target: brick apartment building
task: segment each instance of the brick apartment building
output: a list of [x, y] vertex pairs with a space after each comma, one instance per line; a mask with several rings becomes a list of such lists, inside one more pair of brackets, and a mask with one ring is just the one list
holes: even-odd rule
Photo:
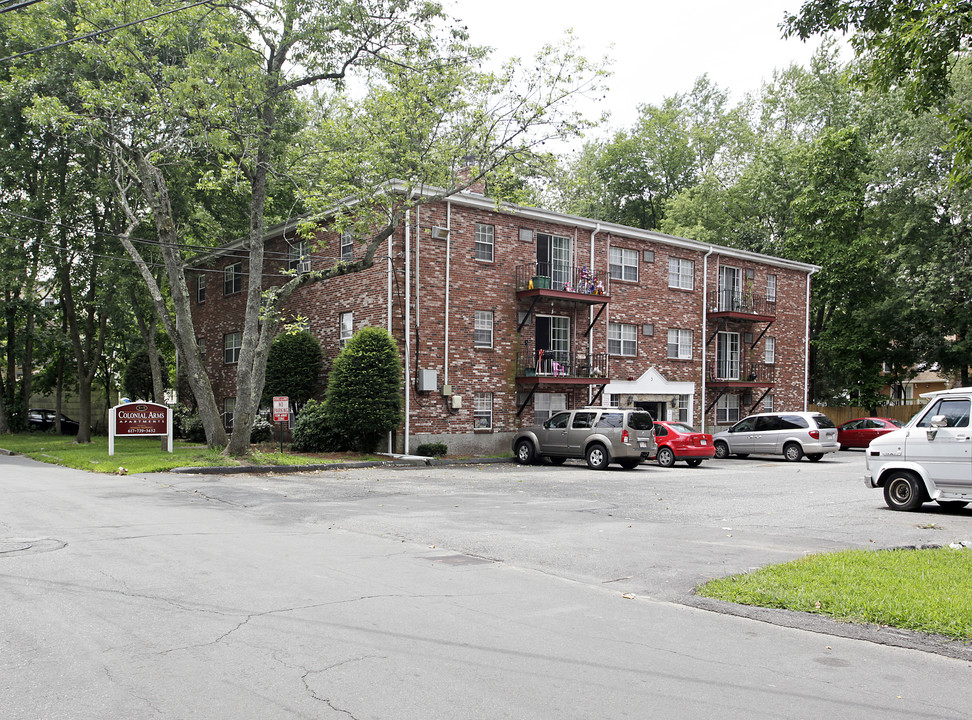
[[[710, 430], [728, 425], [751, 411], [805, 409], [810, 278], [816, 266], [545, 210], [496, 203], [478, 192], [466, 192], [416, 209], [377, 253], [373, 268], [302, 287], [286, 303], [287, 316], [304, 316], [325, 350], [325, 375], [343, 343], [362, 326], [389, 328], [403, 356], [406, 421], [394, 437], [399, 452], [433, 440], [447, 443], [450, 453], [505, 451], [518, 427], [542, 421], [559, 409], [595, 404], [644, 407], [660, 419], [679, 419]], [[247, 259], [231, 244], [197, 277], [194, 322], [218, 400], [231, 424], [235, 398], [235, 365], [241, 341]], [[314, 248], [295, 239], [298, 220], [268, 230], [266, 277], [267, 285], [284, 281], [280, 271], [317, 269], [363, 252], [350, 237], [322, 231]]]

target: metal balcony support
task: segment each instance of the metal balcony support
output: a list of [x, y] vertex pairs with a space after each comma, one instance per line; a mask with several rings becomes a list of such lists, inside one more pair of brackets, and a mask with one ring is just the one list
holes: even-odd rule
[[763, 337], [772, 325], [774, 321], [770, 321], [759, 335], [750, 346], [751, 348], [755, 348], [760, 339]]
[[606, 384], [600, 386], [597, 391], [592, 397], [589, 404], [593, 406], [596, 406], [601, 397], [606, 386]]
[[523, 403], [519, 407], [516, 414], [519, 418], [525, 408], [531, 401], [535, 393], [538, 386], [536, 385], [532, 385]]
[[706, 346], [709, 346], [718, 334], [726, 328], [728, 323], [726, 318], [720, 318], [719, 323], [716, 329], [706, 342]]
[[606, 306], [606, 303], [602, 303], [598, 311], [595, 316], [590, 323], [587, 329], [584, 333], [584, 337], [588, 337], [591, 333], [592, 329], [599, 319], [603, 312]]
[[532, 298], [531, 304], [526, 312], [523, 319], [519, 324], [517, 330], [518, 334], [522, 329], [522, 328], [526, 323], [529, 319], [535, 306], [538, 302], [541, 296], [537, 295]]
[[747, 414], [751, 414], [755, 412], [756, 408], [761, 404], [763, 400], [770, 392], [770, 388], [767, 388], [764, 392], [755, 403], [752, 404]]
[[727, 394], [726, 390], [722, 390], [709, 405], [706, 409], [705, 414], [707, 415], [717, 403], [720, 398], [724, 395]]

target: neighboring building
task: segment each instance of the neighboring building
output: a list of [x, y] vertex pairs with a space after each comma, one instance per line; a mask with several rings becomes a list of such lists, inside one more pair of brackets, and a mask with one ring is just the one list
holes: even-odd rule
[[[753, 410], [804, 410], [807, 380], [807, 327], [810, 278], [816, 266], [544, 210], [499, 204], [475, 192], [468, 192], [418, 208], [376, 254], [375, 267], [301, 288], [286, 303], [287, 316], [305, 316], [331, 361], [352, 333], [368, 324], [390, 329], [402, 350], [408, 419], [396, 438], [396, 450], [431, 441], [445, 441], [451, 453], [508, 450], [513, 433], [522, 425], [544, 420], [559, 409], [589, 404], [645, 407], [660, 419], [678, 419], [709, 428], [728, 425]], [[197, 279], [194, 318], [218, 400], [231, 424], [235, 393], [235, 369], [241, 338], [247, 260], [239, 245], [228, 246]], [[295, 239], [296, 220], [268, 231], [266, 266], [266, 284], [284, 282], [278, 272], [289, 267], [299, 272], [316, 269], [363, 252], [350, 238], [322, 231], [323, 250], [312, 250]]]
[[891, 404], [900, 404], [904, 405], [924, 402], [921, 398], [922, 394], [941, 391], [958, 386], [955, 382], [937, 370], [923, 370], [916, 373], [914, 377], [905, 380], [899, 384], [883, 386], [881, 393], [889, 398]]

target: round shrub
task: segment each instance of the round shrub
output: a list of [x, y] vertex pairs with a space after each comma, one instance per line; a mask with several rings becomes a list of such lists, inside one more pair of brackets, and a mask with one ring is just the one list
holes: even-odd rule
[[296, 452], [337, 452], [350, 449], [351, 445], [341, 434], [330, 427], [326, 419], [325, 405], [321, 402], [311, 399], [303, 407], [297, 417], [293, 431], [293, 440], [292, 449]]

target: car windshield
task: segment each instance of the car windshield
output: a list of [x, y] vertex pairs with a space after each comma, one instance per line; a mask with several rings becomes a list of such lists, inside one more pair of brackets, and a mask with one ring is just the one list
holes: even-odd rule
[[904, 427], [904, 423], [896, 419], [889, 419], [888, 421], [894, 425], [899, 428]]
[[631, 429], [638, 430], [649, 430], [653, 429], [653, 420], [651, 414], [645, 411], [637, 411], [635, 412], [631, 412], [628, 419], [628, 425]]
[[667, 426], [678, 432], [683, 433], [694, 433], [698, 432], [695, 428], [687, 424], [678, 422], [670, 422]]

